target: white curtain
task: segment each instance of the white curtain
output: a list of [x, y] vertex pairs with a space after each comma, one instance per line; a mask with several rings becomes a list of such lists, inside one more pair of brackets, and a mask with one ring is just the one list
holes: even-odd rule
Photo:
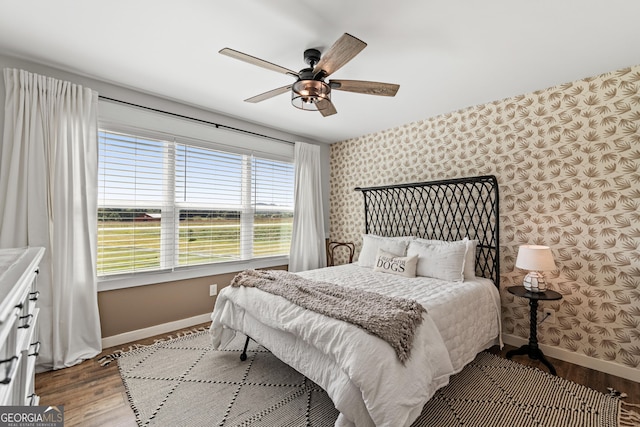
[[324, 229], [324, 220], [322, 196], [320, 146], [311, 144], [296, 142], [295, 147], [295, 187], [294, 191], [295, 205], [289, 264], [289, 271], [296, 272], [319, 268], [326, 266], [326, 255]]
[[97, 300], [97, 285], [95, 273], [97, 224], [97, 93], [87, 88], [20, 70], [4, 69], [6, 93], [4, 131], [0, 156], [0, 248], [42, 246], [46, 249], [38, 278], [38, 288], [40, 292], [38, 330], [41, 347], [37, 363], [37, 371], [68, 367], [101, 352], [101, 336]]

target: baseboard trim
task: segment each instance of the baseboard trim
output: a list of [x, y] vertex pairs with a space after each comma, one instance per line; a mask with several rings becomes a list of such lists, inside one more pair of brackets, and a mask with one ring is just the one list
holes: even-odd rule
[[[640, 369], [629, 367], [616, 363], [587, 356], [583, 354], [577, 353], [564, 349], [539, 343], [539, 346], [545, 355], [551, 357], [605, 373], [634, 381], [640, 383]], [[513, 335], [503, 334], [503, 343], [518, 347], [527, 343], [529, 340]]]
[[211, 321], [211, 313], [206, 313], [197, 316], [170, 322], [146, 328], [136, 330], [108, 337], [102, 338], [102, 349], [117, 346], [153, 336], [168, 333], [180, 329], [186, 328]]

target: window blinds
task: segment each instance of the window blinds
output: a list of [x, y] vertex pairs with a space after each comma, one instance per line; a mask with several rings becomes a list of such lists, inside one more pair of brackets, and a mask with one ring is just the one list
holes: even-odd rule
[[99, 134], [99, 159], [98, 276], [142, 271], [171, 269], [203, 264], [281, 255], [288, 255], [293, 217], [293, 163], [216, 150], [178, 140], [168, 141], [102, 130]]
[[[252, 165], [254, 179], [252, 184], [253, 192], [254, 222], [253, 250], [252, 257], [267, 256], [274, 253], [283, 254], [288, 254], [290, 246], [293, 220], [294, 171], [293, 164], [258, 158], [254, 157]], [[283, 206], [289, 206], [287, 210], [282, 209]]]
[[167, 172], [172, 161], [169, 157], [170, 150], [167, 142], [114, 133], [99, 132], [98, 234], [97, 271], [99, 276], [117, 273], [160, 269], [166, 267], [166, 261], [172, 259], [173, 254], [161, 252], [162, 229], [161, 222], [165, 197], [164, 192], [169, 185]]

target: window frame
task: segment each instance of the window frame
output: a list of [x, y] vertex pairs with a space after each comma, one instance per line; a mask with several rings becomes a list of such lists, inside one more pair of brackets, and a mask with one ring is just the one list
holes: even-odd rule
[[[111, 103], [101, 103], [101, 111], [98, 129], [102, 131], [123, 133], [145, 138], [159, 139], [179, 144], [186, 144], [203, 148], [245, 155], [255, 154], [259, 158], [293, 163], [293, 144], [277, 142], [251, 135], [243, 135], [236, 132], [215, 128], [195, 122], [189, 123], [184, 119], [175, 118], [134, 108], [115, 105]], [[127, 273], [98, 277], [98, 290], [103, 291], [155, 284], [237, 272], [246, 269], [269, 268], [286, 265], [290, 262], [287, 254], [188, 266], [176, 266], [168, 269]], [[138, 121], [147, 126], [151, 123], [157, 123], [153, 130], [131, 124]], [[246, 223], [253, 222], [252, 215], [241, 215]], [[173, 207], [175, 216], [180, 208], [176, 202]], [[180, 130], [180, 135], [176, 133], [167, 130]], [[96, 260], [97, 258], [97, 238], [96, 240]], [[252, 157], [247, 157], [250, 164]], [[223, 140], [228, 143], [219, 143]], [[106, 114], [102, 114], [106, 109]]]

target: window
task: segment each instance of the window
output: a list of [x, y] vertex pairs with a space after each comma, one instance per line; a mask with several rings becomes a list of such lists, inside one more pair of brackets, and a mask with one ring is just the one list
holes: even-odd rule
[[293, 192], [294, 172], [293, 163], [259, 157], [245, 153], [232, 153], [213, 149], [198, 141], [164, 138], [158, 139], [101, 129], [99, 133], [98, 250], [97, 269], [98, 277], [143, 271], [166, 270], [197, 265], [288, 255], [293, 221]]

